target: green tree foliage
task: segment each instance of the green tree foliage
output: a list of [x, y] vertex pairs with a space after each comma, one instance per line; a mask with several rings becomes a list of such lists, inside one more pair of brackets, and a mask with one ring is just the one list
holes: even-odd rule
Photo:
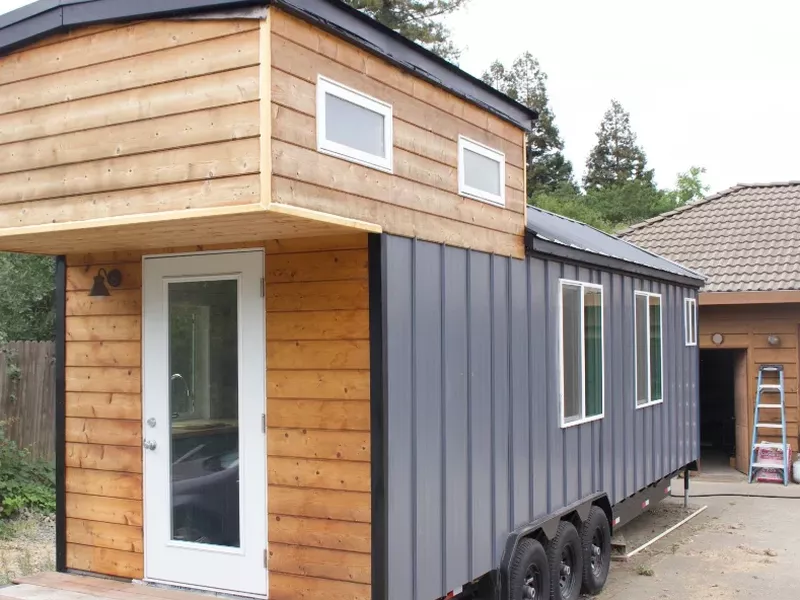
[[20, 450], [15, 442], [6, 437], [4, 424], [0, 421], [0, 517], [9, 517], [26, 508], [47, 513], [55, 513], [55, 476], [54, 465], [45, 461], [33, 459], [27, 450]]
[[555, 193], [565, 185], [574, 189], [572, 164], [563, 154], [564, 145], [551, 108], [546, 87], [547, 76], [537, 59], [527, 52], [515, 60], [508, 69], [500, 62], [496, 60], [482, 76], [484, 81], [521, 103], [537, 111], [539, 116], [527, 138], [527, 183], [529, 196], [537, 196], [543, 193]]
[[675, 206], [679, 206], [692, 203], [705, 197], [710, 190], [710, 186], [703, 183], [702, 179], [702, 175], [706, 173], [706, 169], [702, 167], [692, 166], [686, 171], [678, 174], [674, 194], [674, 202]]
[[596, 135], [597, 141], [586, 162], [587, 171], [584, 181], [584, 187], [588, 190], [609, 188], [633, 181], [653, 185], [653, 171], [647, 168], [647, 160], [645, 152], [636, 142], [636, 137], [630, 125], [630, 115], [617, 100], [612, 100], [611, 106], [604, 116]]
[[0, 253], [0, 341], [42, 341], [52, 339], [54, 334], [54, 260], [50, 257], [9, 253]]
[[464, 6], [470, 0], [344, 0], [347, 4], [367, 14], [407, 38], [420, 44], [446, 59], [456, 62], [460, 53], [450, 41], [450, 31], [440, 19]]

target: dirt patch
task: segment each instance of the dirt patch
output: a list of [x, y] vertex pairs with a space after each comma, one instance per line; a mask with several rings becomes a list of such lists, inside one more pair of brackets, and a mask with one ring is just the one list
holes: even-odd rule
[[[616, 531], [613, 542], [615, 546], [623, 544], [626, 552], [630, 552], [642, 545], [681, 521], [699, 509], [701, 505], [691, 504], [685, 509], [681, 503], [665, 501], [658, 504], [642, 514], [624, 527]], [[680, 540], [683, 536], [677, 536], [675, 540]], [[621, 546], [617, 553], [622, 554]], [[669, 535], [665, 541], [669, 541]]]
[[8, 584], [15, 578], [43, 571], [52, 571], [55, 567], [55, 525], [53, 517], [34, 514], [28, 514], [10, 519], [0, 521], [0, 585]]

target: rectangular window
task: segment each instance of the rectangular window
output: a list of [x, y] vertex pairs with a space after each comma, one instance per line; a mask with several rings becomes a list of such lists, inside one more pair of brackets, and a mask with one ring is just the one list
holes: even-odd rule
[[634, 316], [635, 344], [635, 350], [636, 406], [641, 407], [663, 401], [663, 392], [662, 307], [660, 295], [644, 292], [635, 292], [635, 312]]
[[317, 142], [319, 151], [386, 171], [392, 172], [392, 148], [393, 144], [392, 121], [392, 106], [388, 104], [320, 76], [317, 83]]
[[684, 314], [685, 336], [685, 346], [696, 346], [698, 341], [697, 318], [696, 300], [693, 298], [684, 298]]
[[561, 313], [560, 333], [561, 345], [561, 426], [566, 427], [602, 418], [604, 413], [604, 365], [603, 342], [603, 305], [602, 286], [586, 283], [561, 280], [560, 285]]
[[459, 194], [501, 206], [505, 206], [505, 157], [503, 153], [490, 148], [464, 137], [459, 136]]

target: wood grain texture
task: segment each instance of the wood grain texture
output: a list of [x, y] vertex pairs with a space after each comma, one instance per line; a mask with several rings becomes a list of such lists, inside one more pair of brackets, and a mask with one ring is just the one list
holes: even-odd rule
[[338, 490], [364, 492], [370, 492], [370, 463], [336, 460], [318, 461], [312, 460], [271, 456], [268, 462], [268, 480], [270, 485], [319, 489], [328, 490]]
[[110, 523], [142, 526], [142, 502], [135, 500], [103, 497], [74, 493], [67, 493], [65, 503], [67, 516], [72, 518]]
[[296, 576], [279, 573], [270, 576], [270, 600], [316, 600], [323, 596], [326, 600], [371, 600], [371, 587], [365, 584], [361, 584], [317, 578]]
[[288, 486], [270, 485], [268, 498], [270, 514], [274, 514], [366, 523], [371, 522], [371, 494], [367, 492], [358, 492], [322, 489]]
[[298, 400], [270, 399], [267, 410], [267, 418], [271, 426], [279, 428], [303, 428], [341, 430], [370, 431], [370, 403], [363, 401], [312, 400]]
[[66, 366], [130, 367], [141, 367], [141, 343], [137, 341], [130, 342], [120, 341], [73, 341], [67, 345], [66, 358]]
[[143, 542], [142, 527], [105, 523], [94, 521], [68, 518], [66, 522], [66, 536], [67, 542], [102, 548], [109, 548], [131, 552], [143, 553]]
[[139, 341], [141, 337], [141, 318], [137, 316], [123, 316], [114, 318], [92, 317], [81, 317], [75, 316], [66, 318], [66, 339], [70, 342], [102, 341], [109, 342], [115, 341], [130, 342]]
[[142, 408], [140, 394], [135, 394], [96, 392], [67, 392], [66, 397], [66, 417], [76, 417], [110, 419], [140, 420]]
[[271, 515], [268, 528], [270, 542], [274, 542], [357, 552], [366, 553], [371, 552], [370, 541], [370, 528], [369, 524], [275, 515]]
[[66, 561], [68, 568], [130, 579], [140, 579], [144, 576], [143, 561], [143, 554], [107, 548], [94, 547], [71, 543], [67, 543], [66, 554]]
[[102, 471], [68, 467], [66, 471], [66, 491], [72, 493], [83, 494], [113, 498], [142, 500], [142, 477], [138, 474]]
[[369, 314], [368, 310], [359, 310], [353, 311], [340, 310], [336, 311], [323, 311], [296, 313], [267, 313], [267, 336], [269, 341], [339, 340], [356, 340], [363, 339], [364, 331], [368, 330], [368, 322]]
[[137, 394], [141, 392], [141, 369], [136, 368], [86, 367], [66, 367], [66, 392], [96, 392], [129, 393]]
[[369, 554], [331, 550], [276, 543], [271, 543], [269, 551], [269, 569], [271, 573], [282, 573], [307, 577], [349, 581], [368, 584], [371, 580], [371, 563]]
[[[71, 442], [76, 442], [84, 444], [96, 444], [105, 445], [141, 447], [142, 437], [142, 431], [141, 422], [124, 420], [91, 418], [83, 418], [67, 417], [65, 421], [66, 441]], [[126, 471], [129, 469], [119, 468], [111, 470]]]
[[140, 446], [130, 446], [99, 445], [95, 443], [76, 443], [69, 441], [66, 444], [65, 458], [67, 467], [100, 470], [106, 470], [122, 472], [142, 473], [142, 451]]
[[316, 340], [274, 341], [270, 340], [267, 357], [268, 369], [295, 369], [300, 370], [333, 369], [339, 370], [352, 369], [369, 369], [369, 343], [365, 340]]

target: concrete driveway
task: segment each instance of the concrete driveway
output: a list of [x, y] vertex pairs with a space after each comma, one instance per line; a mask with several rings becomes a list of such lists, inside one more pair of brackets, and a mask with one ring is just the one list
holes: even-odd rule
[[[603, 600], [648, 600], [652, 599], [709, 600], [715, 599], [790, 600], [800, 598], [800, 485], [783, 486], [768, 484], [749, 485], [745, 483], [692, 482], [693, 494], [736, 493], [752, 493], [787, 496], [779, 498], [757, 497], [692, 497], [691, 504], [696, 506], [709, 505], [707, 510], [626, 563], [614, 562], [606, 589], [597, 597]], [[682, 491], [682, 481], [675, 481], [673, 489]], [[682, 500], [671, 498], [663, 502], [681, 504]], [[646, 513], [638, 519], [649, 518]]]

